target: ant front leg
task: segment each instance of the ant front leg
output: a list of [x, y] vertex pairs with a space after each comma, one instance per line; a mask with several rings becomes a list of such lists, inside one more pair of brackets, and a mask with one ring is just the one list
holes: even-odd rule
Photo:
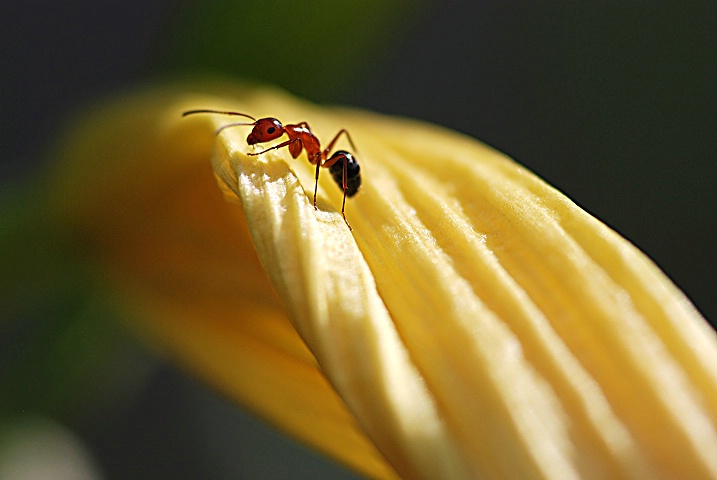
[[301, 138], [297, 137], [291, 139], [269, 148], [259, 152], [248, 153], [248, 155], [253, 156], [257, 156], [267, 152], [273, 150], [285, 147], [290, 145], [296, 142], [299, 142], [301, 146]]

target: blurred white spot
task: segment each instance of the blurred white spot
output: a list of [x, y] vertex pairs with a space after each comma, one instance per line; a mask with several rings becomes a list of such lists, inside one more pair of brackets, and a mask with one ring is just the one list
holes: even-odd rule
[[25, 417], [5, 424], [0, 432], [0, 479], [25, 480], [98, 480], [102, 478], [88, 451], [78, 437], [62, 425], [41, 417]]

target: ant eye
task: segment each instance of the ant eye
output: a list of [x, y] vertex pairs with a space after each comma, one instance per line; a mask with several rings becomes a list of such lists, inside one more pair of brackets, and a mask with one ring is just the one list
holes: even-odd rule
[[272, 126], [273, 127], [270, 127], [267, 131], [267, 133], [272, 134], [275, 132], [276, 128]]

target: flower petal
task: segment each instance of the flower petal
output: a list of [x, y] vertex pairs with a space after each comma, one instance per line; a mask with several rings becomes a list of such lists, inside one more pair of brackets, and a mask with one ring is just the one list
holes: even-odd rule
[[[506, 158], [466, 138], [409, 122], [390, 126], [376, 118], [369, 145], [387, 153], [366, 177], [383, 179], [383, 170], [396, 184], [373, 198], [371, 211], [360, 210], [368, 225], [354, 221], [360, 246], [365, 237], [368, 264], [384, 267], [373, 269], [379, 289], [413, 356], [447, 415], [466, 449], [466, 456], [497, 468], [488, 472], [523, 478], [537, 474], [559, 478], [584, 477], [652, 476], [654, 472], [668, 472], [677, 477], [716, 475], [715, 396], [717, 358], [714, 333], [679, 291], [637, 250], [553, 189]], [[523, 452], [505, 451], [504, 444], [522, 444]], [[386, 229], [385, 225], [402, 224], [403, 236]], [[356, 138], [367, 138], [368, 132], [358, 131]], [[597, 466], [607, 473], [594, 474]], [[484, 422], [487, 415], [496, 425]]]
[[[717, 469], [717, 339], [683, 294], [638, 250], [532, 174], [500, 154], [468, 138], [424, 124], [353, 111], [320, 109], [272, 90], [236, 87], [241, 103], [219, 88], [215, 94], [153, 93], [82, 135], [75, 169], [62, 182], [75, 184], [69, 199], [64, 188], [55, 203], [81, 230], [90, 227], [91, 242], [105, 258], [114, 283], [146, 321], [143, 326], [193, 369], [286, 430], [370, 476], [387, 477], [393, 475], [353, 423], [351, 414], [395, 470], [406, 478], [716, 478]], [[346, 127], [357, 145], [364, 186], [345, 208], [353, 233], [340, 216], [341, 192], [322, 171], [317, 212], [312, 205], [314, 171], [302, 155], [293, 161], [285, 150], [273, 150], [259, 157], [247, 156], [246, 129], [226, 129], [216, 140], [212, 132], [228, 120], [214, 114], [178, 120], [181, 110], [213, 107], [276, 117], [288, 122], [308, 121], [322, 140]], [[225, 196], [242, 205], [225, 204], [211, 185], [207, 156], [214, 147], [213, 166]], [[299, 341], [261, 272], [265, 269], [292, 322], [311, 352]], [[249, 235], [262, 263], [253, 256]], [[349, 415], [331, 387], [349, 407]]]
[[215, 156], [215, 170], [228, 188], [237, 194], [245, 211], [254, 243], [297, 328], [319, 360], [321, 367], [378, 447], [400, 474], [406, 478], [437, 477], [449, 474], [453, 478], [467, 477], [467, 472], [423, 381], [413, 365], [377, 290], [372, 274], [343, 220], [335, 210], [331, 213], [316, 212], [307, 197], [302, 186], [280, 154], [270, 154], [259, 160], [245, 155], [246, 145], [240, 134], [227, 132]]
[[[403, 476], [431, 478], [426, 463], [448, 476], [548, 477], [553, 478], [699, 476], [717, 475], [715, 417], [717, 346], [713, 332], [680, 292], [634, 247], [533, 175], [500, 154], [469, 139], [425, 125], [354, 112], [329, 115], [282, 97], [268, 108], [259, 103], [251, 112], [273, 111], [285, 118], [309, 118], [317, 133], [347, 126], [359, 145], [365, 187], [348, 205], [356, 246], [337, 214], [340, 196], [329, 183], [324, 194], [334, 206], [322, 205], [318, 214], [310, 206], [311, 170], [304, 162], [292, 162], [281, 152], [266, 153], [262, 162], [243, 154], [248, 150], [241, 134], [227, 132], [214, 164], [221, 179], [242, 201], [257, 249], [300, 332], [332, 382], [382, 452]], [[423, 432], [409, 432], [401, 427], [415, 422], [414, 409], [431, 419]], [[390, 366], [375, 360], [393, 355], [405, 362]], [[287, 176], [286, 164], [296, 171], [306, 189]], [[387, 384], [391, 367], [406, 373]], [[415, 404], [405, 404], [400, 392], [410, 391]]]

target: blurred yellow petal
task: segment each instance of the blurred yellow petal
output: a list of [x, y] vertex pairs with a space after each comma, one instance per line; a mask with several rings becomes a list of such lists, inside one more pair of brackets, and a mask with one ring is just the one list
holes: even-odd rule
[[[357, 111], [319, 108], [272, 90], [247, 87], [184, 87], [148, 92], [101, 110], [66, 142], [63, 165], [52, 175], [54, 217], [70, 224], [88, 250], [103, 262], [106, 281], [141, 329], [185, 365], [273, 424], [371, 478], [448, 478], [717, 478], [717, 341], [711, 328], [653, 263], [623, 239], [513, 161], [471, 139], [432, 126]], [[216, 114], [181, 118], [181, 111], [198, 108], [231, 109], [290, 122], [306, 121], [324, 141], [346, 127], [357, 145], [364, 184], [359, 194], [347, 201], [346, 215], [354, 230], [349, 232], [340, 215], [341, 192], [323, 170], [316, 211], [312, 206], [314, 170], [303, 155], [294, 161], [284, 149], [248, 157], [247, 127], [230, 128], [215, 137], [214, 130], [232, 120]]]

